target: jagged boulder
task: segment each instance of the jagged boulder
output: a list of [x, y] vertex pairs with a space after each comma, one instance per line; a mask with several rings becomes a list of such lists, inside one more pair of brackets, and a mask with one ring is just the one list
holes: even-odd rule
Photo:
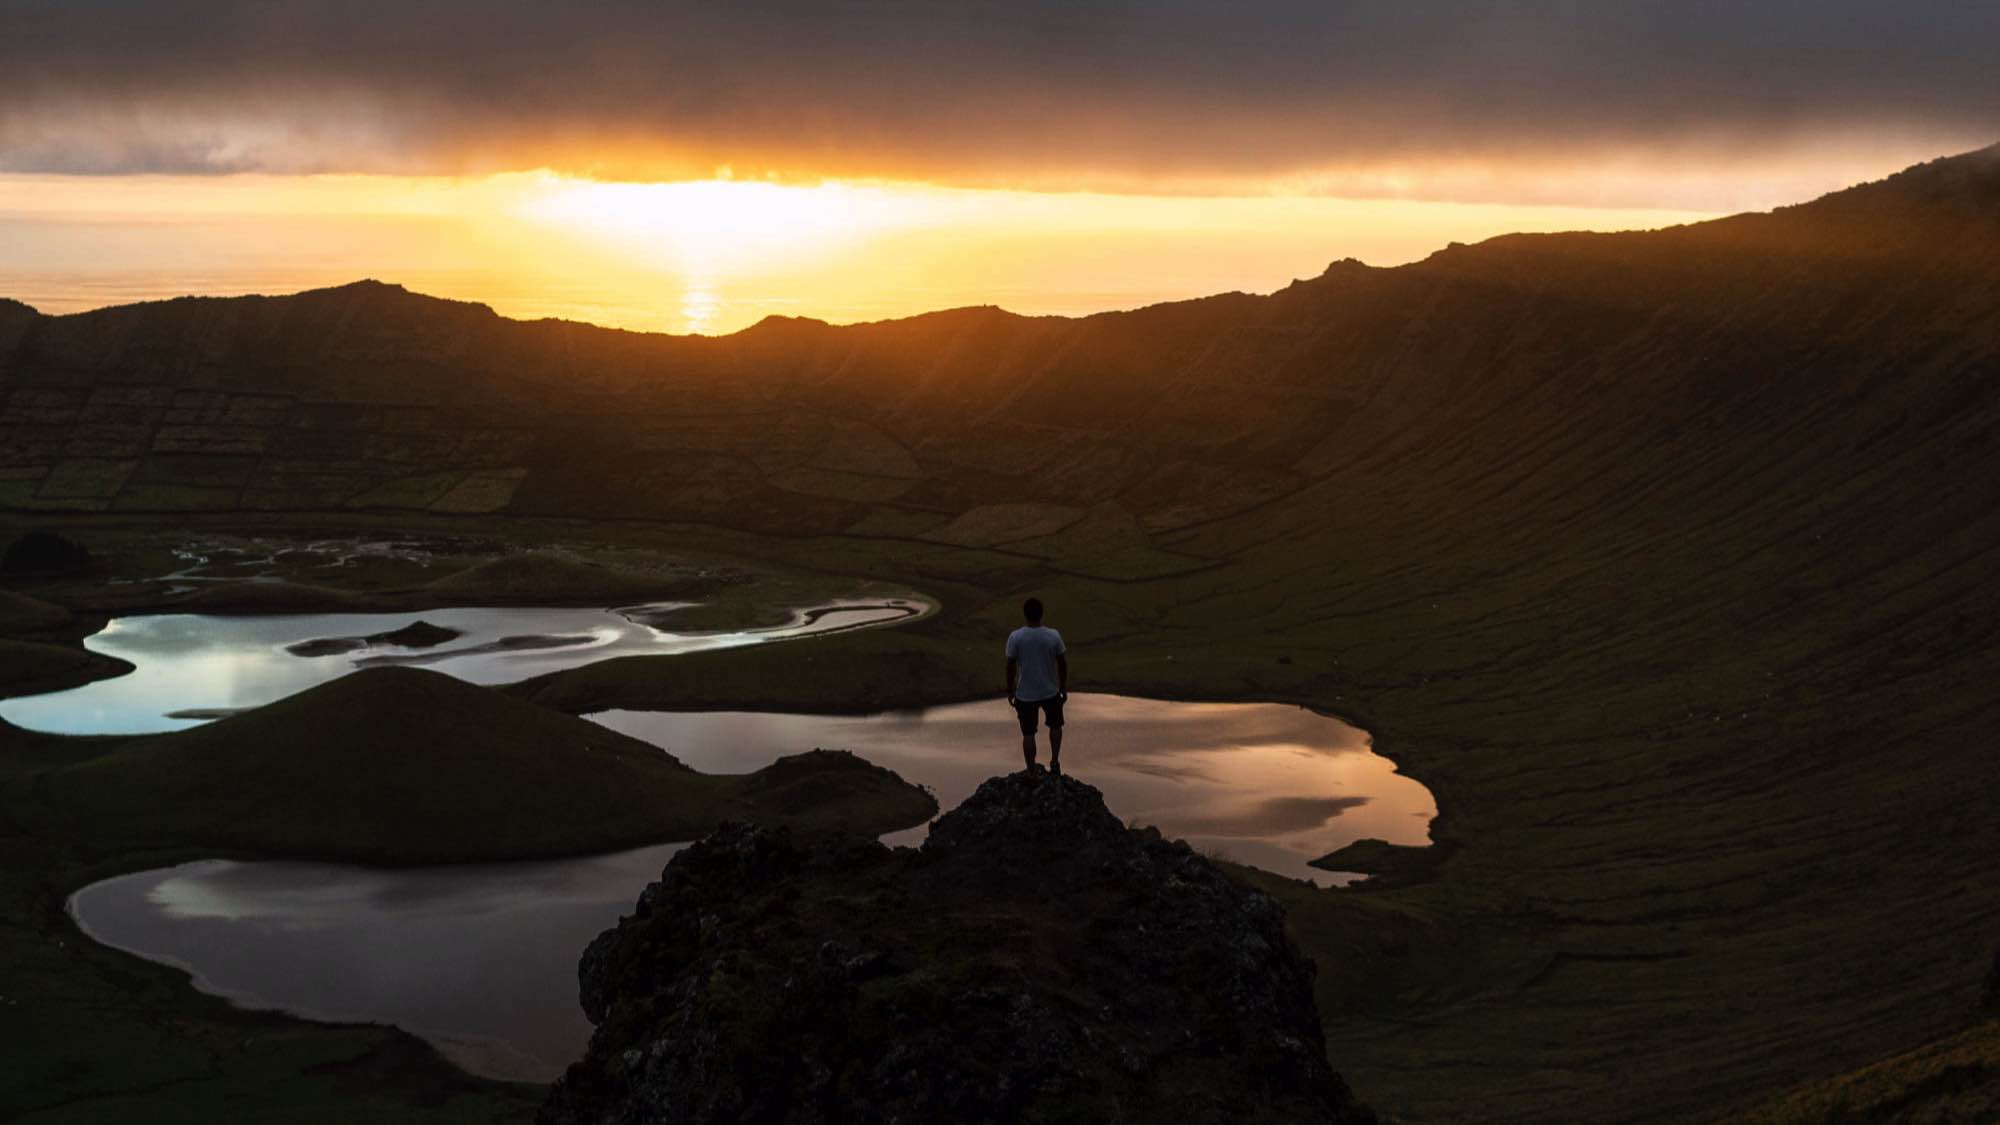
[[1328, 1064], [1311, 990], [1313, 966], [1284, 936], [1282, 911], [1270, 898], [1234, 883], [1184, 844], [1123, 826], [1088, 784], [1026, 771], [992, 780], [935, 824], [923, 848], [892, 850], [856, 836], [801, 840], [786, 832], [731, 825], [677, 855], [627, 919], [589, 945], [580, 967], [582, 1005], [597, 1027], [589, 1052], [553, 1090], [539, 1117], [545, 1125], [593, 1123], [1074, 1122], [1373, 1122]]

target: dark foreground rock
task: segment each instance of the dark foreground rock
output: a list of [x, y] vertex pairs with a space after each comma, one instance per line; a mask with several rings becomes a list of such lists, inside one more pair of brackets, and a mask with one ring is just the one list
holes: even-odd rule
[[804, 842], [785, 832], [730, 825], [676, 856], [629, 917], [591, 943], [580, 966], [582, 1004], [597, 1028], [589, 1052], [553, 1090], [539, 1117], [545, 1125], [595, 1123], [1074, 1122], [1372, 1122], [1328, 1064], [1311, 990], [1313, 966], [1284, 936], [1282, 910], [1268, 897], [1235, 884], [1190, 849], [1151, 830], [1126, 830], [1090, 785], [1020, 772], [993, 780], [935, 824], [922, 850], [893, 850], [853, 836]]

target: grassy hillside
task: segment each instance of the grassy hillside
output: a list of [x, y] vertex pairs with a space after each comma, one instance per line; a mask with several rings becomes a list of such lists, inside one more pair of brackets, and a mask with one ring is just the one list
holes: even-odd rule
[[[17, 822], [34, 832], [137, 847], [173, 846], [402, 864], [583, 853], [702, 835], [721, 820], [735, 818], [881, 833], [923, 822], [936, 808], [928, 796], [889, 773], [850, 756], [823, 752], [784, 759], [757, 773], [735, 776], [697, 774], [656, 748], [585, 721], [418, 668], [383, 667], [364, 670], [246, 713], [182, 731], [125, 740], [72, 764], [25, 773], [4, 790]], [[796, 799], [802, 786], [821, 798], [811, 804]]]
[[[1643, 234], [1509, 236], [1384, 271], [1347, 261], [1267, 298], [1231, 295], [1071, 320], [968, 309], [855, 327], [776, 318], [727, 338], [672, 337], [500, 318], [481, 306], [435, 300], [373, 282], [279, 298], [185, 299], [28, 320], [0, 342], [0, 505], [24, 511], [364, 511], [675, 520], [795, 534], [846, 532], [933, 544], [997, 547], [1092, 576], [1156, 575], [1225, 558], [1173, 534], [1412, 451], [1478, 440], [1506, 409], [1564, 410], [1617, 402], [1651, 444], [1737, 443], [1770, 416], [1704, 412], [1747, 380], [1809, 381], [1874, 412], [1885, 362], [1903, 379], [1923, 377], [1925, 364], [1971, 362], [1991, 336], [1992, 149], [1792, 209]], [[1579, 431], [1576, 453], [1602, 457], [1633, 430]], [[1529, 440], [1509, 455], [1540, 457], [1547, 443]]]
[[[1158, 548], [1228, 563], [1179, 576], [1110, 583], [1048, 573], [1020, 576], [1061, 608], [1081, 683], [1182, 694], [1302, 699], [1363, 720], [1386, 752], [1439, 794], [1451, 857], [1429, 882], [1348, 901], [1294, 893], [1294, 916], [1322, 953], [1322, 999], [1334, 1061], [1365, 1096], [1416, 1121], [1486, 1115], [1501, 1119], [1694, 1120], [1964, 1027], [2000, 937], [2000, 831], [1988, 810], [2000, 664], [2000, 526], [1990, 502], [2000, 390], [2000, 162], [1992, 152], [1912, 172], [1799, 209], [1647, 235], [1521, 237], [1447, 251], [1400, 271], [1346, 266], [1267, 300], [1218, 300], [1228, 323], [1196, 364], [1163, 368], [1160, 404], [1131, 423], [1142, 434], [1169, 424], [1177, 379], [1227, 397], [1206, 434], [1315, 477], [1286, 495], [1225, 518], [1151, 532]], [[1008, 616], [1005, 598], [979, 620], [876, 643], [967, 647], [962, 691], [983, 690], [982, 648]], [[532, 688], [556, 702], [569, 692], [668, 692], [610, 665]], [[827, 565], [927, 565], [832, 538], [804, 548]], [[869, 692], [872, 678], [821, 652], [811, 695]], [[1265, 392], [1292, 415], [1246, 429], [1231, 423]], [[1198, 307], [1127, 314], [1133, 323], [1206, 315]], [[1110, 335], [1120, 318], [1094, 318], [1078, 330]], [[1046, 385], [1024, 393], [1040, 402], [1068, 400]]]
[[[1330, 1056], [1363, 1099], [1409, 1120], [1706, 1120], [1966, 1032], [2000, 938], [2000, 819], [1991, 815], [2000, 669], [2000, 518], [1990, 500], [2000, 464], [2000, 150], [1985, 150], [1782, 211], [1650, 233], [1505, 237], [1385, 271], [1345, 262], [1269, 297], [1230, 296], [1070, 321], [972, 309], [865, 327], [773, 320], [732, 338], [688, 340], [510, 321], [374, 285], [275, 299], [176, 302], [24, 322], [0, 370], [14, 506], [142, 508], [211, 471], [238, 513], [268, 505], [338, 509], [412, 465], [459, 475], [521, 471], [487, 522], [545, 513], [606, 517], [604, 537], [707, 543], [944, 592], [946, 613], [907, 629], [651, 663], [612, 662], [517, 689], [556, 706], [921, 702], [993, 690], [992, 650], [1023, 591], [1041, 592], [1072, 644], [1077, 685], [1200, 697], [1294, 699], [1353, 717], [1439, 798], [1448, 857], [1424, 878], [1344, 895], [1277, 886], [1317, 958]], [[1088, 732], [1064, 756], [1087, 779]]]
[[929, 795], [848, 754], [799, 753], [745, 776], [700, 775], [652, 747], [572, 717], [421, 669], [368, 669], [254, 711], [181, 732], [135, 738], [72, 739], [0, 729], [1, 959], [6, 965], [0, 1039], [15, 1045], [0, 1076], [0, 1118], [35, 1122], [259, 1120], [461, 1122], [522, 1121], [531, 1116], [540, 1091], [475, 1080], [456, 1072], [415, 1039], [383, 1028], [321, 1029], [194, 995], [186, 977], [82, 940], [61, 910], [66, 894], [95, 877], [220, 853], [406, 864], [567, 854], [700, 836], [724, 818], [876, 833], [920, 823], [937, 810]]

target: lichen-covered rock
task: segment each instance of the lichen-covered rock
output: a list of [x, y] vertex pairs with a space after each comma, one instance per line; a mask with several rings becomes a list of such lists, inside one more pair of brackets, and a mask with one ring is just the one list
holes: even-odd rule
[[935, 824], [922, 850], [894, 850], [852, 836], [801, 841], [784, 832], [731, 825], [679, 854], [641, 897], [635, 913], [590, 944], [580, 967], [582, 1005], [597, 1027], [589, 1052], [554, 1089], [540, 1116], [545, 1125], [594, 1123], [1075, 1122], [1372, 1122], [1328, 1064], [1311, 990], [1313, 966], [1284, 936], [1282, 911], [1269, 897], [1237, 885], [1183, 844], [1122, 826], [1090, 785], [1037, 772], [996, 778]]

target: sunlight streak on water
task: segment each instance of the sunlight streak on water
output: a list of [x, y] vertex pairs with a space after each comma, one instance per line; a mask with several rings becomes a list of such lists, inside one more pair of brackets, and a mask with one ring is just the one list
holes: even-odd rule
[[721, 302], [712, 284], [702, 280], [691, 280], [683, 294], [680, 311], [685, 332], [704, 333], [714, 321], [721, 308]]
[[[132, 673], [63, 691], [0, 701], [0, 717], [23, 728], [70, 734], [137, 734], [188, 728], [224, 712], [261, 705], [376, 663], [405, 663], [427, 667], [479, 684], [505, 683], [617, 656], [669, 654], [739, 646], [910, 618], [929, 610], [929, 604], [914, 598], [838, 600], [796, 610], [791, 623], [771, 629], [679, 634], [631, 619], [650, 605], [614, 610], [579, 608], [450, 608], [401, 613], [234, 616], [167, 614], [116, 618], [83, 642], [88, 649], [133, 663]], [[411, 649], [377, 645], [359, 651], [319, 656], [298, 656], [285, 649], [296, 642], [326, 638], [363, 637], [402, 628], [419, 620], [461, 631], [462, 636], [430, 649]], [[510, 639], [532, 638], [536, 647], [502, 647]], [[812, 614], [824, 605], [837, 607], [832, 613]]]

